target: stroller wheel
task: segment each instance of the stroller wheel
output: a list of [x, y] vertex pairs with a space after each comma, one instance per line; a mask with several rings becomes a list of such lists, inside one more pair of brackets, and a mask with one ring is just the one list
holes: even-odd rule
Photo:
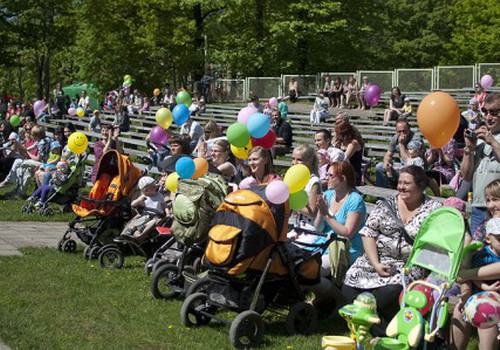
[[102, 250], [99, 255], [98, 259], [101, 267], [108, 269], [118, 269], [122, 268], [124, 260], [124, 256], [120, 249], [113, 247], [109, 247]]
[[45, 207], [47, 208], [43, 208], [40, 212], [41, 215], [44, 216], [48, 216], [46, 217], [50, 216], [54, 215], [54, 214], [53, 210], [49, 207]]
[[201, 257], [196, 257], [198, 258], [194, 259], [192, 266], [193, 267], [194, 273], [198, 274], [199, 273], [203, 272], [202, 260]]
[[287, 332], [291, 335], [299, 333], [299, 334], [308, 335], [312, 334], [315, 330], [318, 322], [317, 315], [317, 311], [311, 304], [304, 302], [299, 302], [292, 305], [288, 314], [286, 318], [286, 328]]
[[156, 259], [152, 258], [148, 259], [147, 259], [144, 264], [144, 270], [145, 274], [149, 276], [152, 273], [154, 264]]
[[73, 253], [77, 251], [76, 250], [77, 245], [75, 240], [71, 239], [69, 239], [62, 244], [62, 251], [69, 253]]
[[154, 297], [158, 299], [166, 299], [174, 297], [179, 295], [183, 293], [183, 283], [184, 285], [183, 277], [176, 265], [167, 264], [156, 270], [153, 276], [151, 283], [151, 292]]
[[62, 252], [63, 250], [63, 245], [67, 240], [63, 238], [59, 240], [58, 245], [58, 250]]
[[169, 263], [167, 260], [161, 259], [157, 261], [153, 264], [152, 271], [153, 274], [157, 272], [156, 271], [163, 266]]
[[209, 313], [213, 313], [215, 311], [215, 307], [211, 306], [207, 303], [208, 298], [206, 294], [202, 293], [195, 293], [197, 294], [190, 295], [184, 302], [181, 307], [180, 312], [181, 320], [184, 325], [188, 327], [201, 326], [209, 323], [212, 318], [199, 312], [201, 311]]
[[229, 335], [231, 343], [237, 348], [252, 348], [258, 346], [262, 342], [264, 333], [264, 323], [260, 314], [254, 311], [247, 310], [239, 314], [231, 324]]
[[187, 289], [185, 293], [186, 298], [187, 297], [193, 294], [198, 293], [206, 293], [207, 289], [211, 282], [209, 278], [206, 276], [201, 278], [200, 278], [193, 282]]
[[26, 205], [23, 205], [21, 209], [21, 213], [26, 214], [30, 213], [28, 212], [29, 208], [29, 205], [25, 204]]
[[99, 256], [99, 252], [101, 248], [100, 246], [94, 246], [90, 248], [89, 257], [90, 260], [95, 259], [97, 259]]
[[90, 260], [90, 248], [91, 250], [90, 246], [88, 246], [84, 248], [83, 255], [85, 260]]
[[112, 270], [115, 269], [121, 269], [123, 265], [123, 258], [124, 260], [123, 254], [121, 250], [115, 247], [110, 247], [102, 250], [99, 255], [99, 263], [103, 268]]
[[72, 212], [72, 209], [71, 204], [66, 204], [61, 207], [61, 212], [64, 213], [68, 213]]

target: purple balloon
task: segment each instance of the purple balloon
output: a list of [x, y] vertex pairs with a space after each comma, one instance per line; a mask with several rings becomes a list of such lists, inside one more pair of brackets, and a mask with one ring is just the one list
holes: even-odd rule
[[150, 135], [150, 140], [157, 143], [166, 144], [168, 140], [168, 133], [160, 126], [156, 126], [151, 130]]
[[42, 112], [45, 106], [45, 101], [41, 100], [39, 100], [34, 103], [34, 113], [37, 118]]
[[276, 97], [271, 97], [269, 101], [269, 105], [272, 107], [274, 107], [278, 105], [278, 101]]
[[274, 180], [267, 185], [265, 192], [267, 198], [271, 203], [276, 204], [281, 204], [287, 201], [289, 197], [289, 188], [287, 184], [280, 180]]
[[381, 96], [381, 91], [379, 87], [375, 84], [370, 84], [367, 88], [364, 95], [365, 100], [368, 106], [372, 106], [376, 105], [379, 101]]
[[240, 123], [247, 124], [248, 119], [254, 114], [257, 113], [257, 110], [253, 108], [249, 107], [244, 107], [246, 108], [242, 108], [238, 114], [237, 121]]
[[490, 88], [493, 84], [494, 80], [492, 76], [490, 75], [485, 75], [481, 78], [480, 82], [481, 86], [485, 89], [486, 89]]
[[75, 116], [77, 112], [75, 108], [69, 108], [68, 110], [68, 114], [71, 116]]

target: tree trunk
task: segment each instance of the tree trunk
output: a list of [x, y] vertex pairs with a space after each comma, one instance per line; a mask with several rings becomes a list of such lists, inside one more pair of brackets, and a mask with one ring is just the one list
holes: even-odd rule
[[200, 2], [193, 7], [192, 11], [195, 23], [195, 30], [193, 39], [193, 43], [195, 51], [195, 59], [197, 63], [193, 72], [193, 81], [200, 81], [206, 69], [204, 61], [199, 58], [203, 57], [204, 44], [205, 44], [203, 32], [203, 23], [204, 19]]
[[[257, 52], [262, 52], [265, 36], [264, 24], [265, 22], [265, 0], [255, 0], [255, 30], [256, 38], [258, 43], [257, 48]], [[263, 69], [262, 65], [259, 65], [256, 70], [256, 76], [259, 77], [263, 75]]]
[[22, 82], [23, 80], [23, 70], [22, 66], [19, 66], [17, 70], [17, 81], [19, 97], [22, 100], [24, 100], [24, 91]]
[[43, 84], [44, 82], [44, 96], [48, 99], [50, 99], [50, 57], [51, 55], [50, 50], [47, 50], [46, 55], [44, 56], [44, 60], [43, 64], [44, 66], [43, 72], [44, 70]]
[[37, 74], [37, 99], [42, 99], [43, 97], [43, 68], [44, 56], [39, 56], [38, 53], [35, 53], [34, 60], [35, 65]]

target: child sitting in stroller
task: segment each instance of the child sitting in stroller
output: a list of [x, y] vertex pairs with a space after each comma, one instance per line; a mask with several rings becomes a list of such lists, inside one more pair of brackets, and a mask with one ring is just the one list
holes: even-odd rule
[[56, 170], [52, 172], [52, 177], [48, 185], [42, 185], [38, 187], [35, 191], [27, 200], [33, 202], [38, 198], [40, 199], [35, 205], [36, 208], [41, 207], [47, 200], [50, 192], [60, 186], [67, 182], [68, 178], [69, 168], [68, 164], [64, 161], [59, 161], [56, 166]]
[[129, 237], [133, 237], [141, 242], [146, 239], [150, 231], [162, 221], [167, 216], [167, 205], [162, 194], [159, 191], [159, 187], [154, 179], [148, 176], [143, 176], [138, 183], [141, 195], [131, 203], [132, 208], [142, 207], [142, 210], [127, 224], [122, 233], [122, 236]]

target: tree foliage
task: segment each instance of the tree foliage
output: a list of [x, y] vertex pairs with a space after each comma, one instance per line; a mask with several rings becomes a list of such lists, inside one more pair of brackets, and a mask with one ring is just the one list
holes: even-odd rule
[[500, 55], [495, 46], [500, 30], [500, 8], [495, 0], [360, 0], [356, 1], [340, 0], [177, 0], [0, 0], [0, 83], [2, 88], [21, 95], [47, 95], [56, 80], [66, 84], [76, 81], [85, 81], [99, 86], [103, 90], [118, 88], [124, 75], [131, 74], [138, 88], [149, 92], [167, 79], [177, 86], [198, 80], [208, 66], [217, 67], [217, 72], [227, 77], [250, 76], [278, 76], [282, 74], [313, 74], [326, 71], [346, 72], [361, 69], [425, 68], [440, 64], [470, 64], [476, 62], [500, 62]]

